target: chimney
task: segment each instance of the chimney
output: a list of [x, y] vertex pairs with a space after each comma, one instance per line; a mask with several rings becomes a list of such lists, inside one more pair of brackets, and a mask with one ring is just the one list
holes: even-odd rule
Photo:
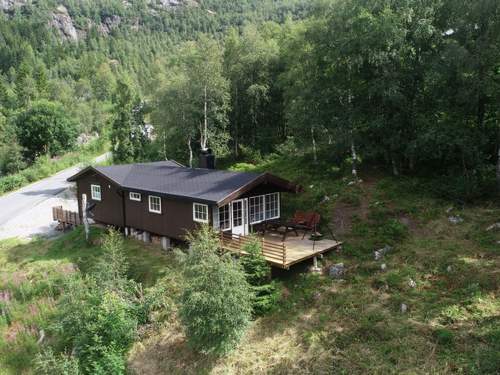
[[215, 169], [215, 154], [214, 156], [211, 149], [205, 149], [207, 150], [202, 150], [199, 157], [199, 166], [200, 168], [211, 169]]

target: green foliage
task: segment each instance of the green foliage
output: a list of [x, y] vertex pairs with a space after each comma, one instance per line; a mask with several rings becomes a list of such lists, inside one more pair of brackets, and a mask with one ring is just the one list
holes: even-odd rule
[[45, 156], [40, 157], [29, 167], [17, 173], [0, 177], [0, 194], [2, 194], [19, 188], [30, 183], [49, 176], [61, 170], [79, 163], [86, 164], [90, 164], [95, 156], [101, 154], [104, 150], [106, 145], [103, 140], [98, 140], [91, 143], [77, 151], [66, 154], [59, 158], [55, 159]]
[[125, 279], [126, 273], [128, 266], [123, 248], [124, 244], [123, 238], [120, 232], [111, 228], [103, 239], [102, 247], [103, 253], [96, 265], [93, 274], [96, 279], [106, 288], [113, 289], [118, 286], [119, 283]]
[[263, 255], [261, 245], [257, 237], [252, 237], [249, 242], [244, 245], [242, 250], [248, 254], [242, 257], [240, 261], [246, 276], [247, 281], [250, 285], [254, 295], [253, 302], [253, 311], [255, 315], [262, 315], [271, 311], [276, 305], [280, 295], [280, 290], [277, 283], [271, 280], [271, 269]]
[[16, 120], [17, 131], [17, 135], [20, 144], [26, 151], [26, 156], [33, 159], [41, 155], [47, 155], [54, 156], [71, 149], [74, 145], [76, 137], [76, 130], [75, 125], [69, 117], [61, 105], [57, 103], [42, 100], [32, 104], [30, 108], [20, 113]]
[[54, 354], [52, 350], [49, 348], [43, 352], [38, 354], [35, 359], [34, 363], [34, 367], [37, 374], [42, 375], [77, 375], [81, 374], [79, 367], [78, 361], [73, 357], [68, 356], [64, 354], [60, 354], [58, 355]]
[[238, 263], [233, 261], [228, 255], [220, 256], [216, 253], [218, 249], [218, 242], [216, 234], [205, 225], [197, 232], [190, 235], [190, 253], [186, 261], [185, 276], [185, 286], [181, 298], [180, 319], [185, 328], [189, 344], [196, 350], [206, 353], [225, 354], [235, 347], [244, 333], [249, 323], [252, 309], [252, 294], [244, 273]]

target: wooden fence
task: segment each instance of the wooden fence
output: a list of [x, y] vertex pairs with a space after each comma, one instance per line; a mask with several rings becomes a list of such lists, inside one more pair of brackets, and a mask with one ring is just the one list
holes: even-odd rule
[[64, 210], [62, 206], [57, 206], [52, 208], [53, 220], [59, 222], [63, 227], [70, 226], [77, 226], [82, 224], [79, 214], [75, 212], [67, 210]]
[[[283, 268], [287, 268], [287, 251], [284, 243], [275, 242], [266, 240], [262, 237], [258, 239], [261, 244], [262, 252], [265, 259], [269, 262], [275, 265]], [[243, 249], [244, 245], [252, 241], [250, 237], [220, 231], [220, 237], [221, 247], [227, 250], [240, 255], [246, 255], [246, 253]]]

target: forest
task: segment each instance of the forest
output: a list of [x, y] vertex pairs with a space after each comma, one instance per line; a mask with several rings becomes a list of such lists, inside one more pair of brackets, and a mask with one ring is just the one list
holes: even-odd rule
[[[500, 80], [498, 3], [484, 0], [471, 4], [460, 1], [326, 1], [314, 2], [261, 0], [233, 3], [210, 1], [183, 4], [173, 9], [154, 10], [151, 3], [138, 2], [128, 6], [110, 0], [95, 7], [86, 2], [62, 2], [75, 26], [87, 24], [76, 41], [65, 40], [46, 24], [52, 2], [26, 6], [1, 16], [0, 103], [2, 133], [0, 162], [4, 174], [17, 172], [42, 155], [56, 156], [74, 147], [77, 134], [97, 132], [108, 137], [118, 151], [117, 162], [173, 158], [192, 164], [200, 148], [211, 147], [220, 159], [249, 161], [264, 157], [283, 145], [339, 169], [365, 164], [381, 165], [392, 174], [430, 177], [439, 192], [457, 200], [471, 200], [493, 191], [500, 180], [498, 104], [498, 87]], [[154, 125], [156, 140], [146, 146], [139, 136], [146, 123]], [[32, 122], [48, 121], [55, 127], [50, 136], [36, 133]]]

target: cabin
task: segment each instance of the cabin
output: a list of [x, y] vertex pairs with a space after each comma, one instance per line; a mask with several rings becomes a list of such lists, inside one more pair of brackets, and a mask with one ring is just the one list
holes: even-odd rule
[[[75, 182], [78, 200], [79, 216], [83, 218], [83, 210], [86, 210], [95, 222], [121, 228], [126, 235], [140, 232], [149, 236], [160, 237], [163, 248], [169, 248], [173, 242], [184, 241], [187, 233], [196, 229], [202, 224], [207, 224], [220, 233], [222, 248], [243, 255], [242, 248], [249, 234], [256, 231], [263, 223], [280, 220], [281, 216], [281, 205], [284, 194], [289, 193], [295, 194], [301, 191], [301, 187], [289, 181], [268, 173], [253, 173], [228, 171], [214, 169], [214, 161], [209, 154], [202, 162], [202, 168], [190, 168], [171, 160], [145, 163], [105, 166], [90, 166], [70, 177], [68, 181]], [[264, 255], [271, 264], [283, 268], [321, 252], [319, 248], [290, 257], [293, 251], [285, 246], [286, 239], [279, 237], [270, 239], [271, 233], [266, 233], [261, 238]], [[328, 244], [328, 249], [337, 246], [337, 242]], [[84, 201], [88, 202], [85, 208], [81, 206]], [[304, 247], [304, 243], [298, 244]]]

